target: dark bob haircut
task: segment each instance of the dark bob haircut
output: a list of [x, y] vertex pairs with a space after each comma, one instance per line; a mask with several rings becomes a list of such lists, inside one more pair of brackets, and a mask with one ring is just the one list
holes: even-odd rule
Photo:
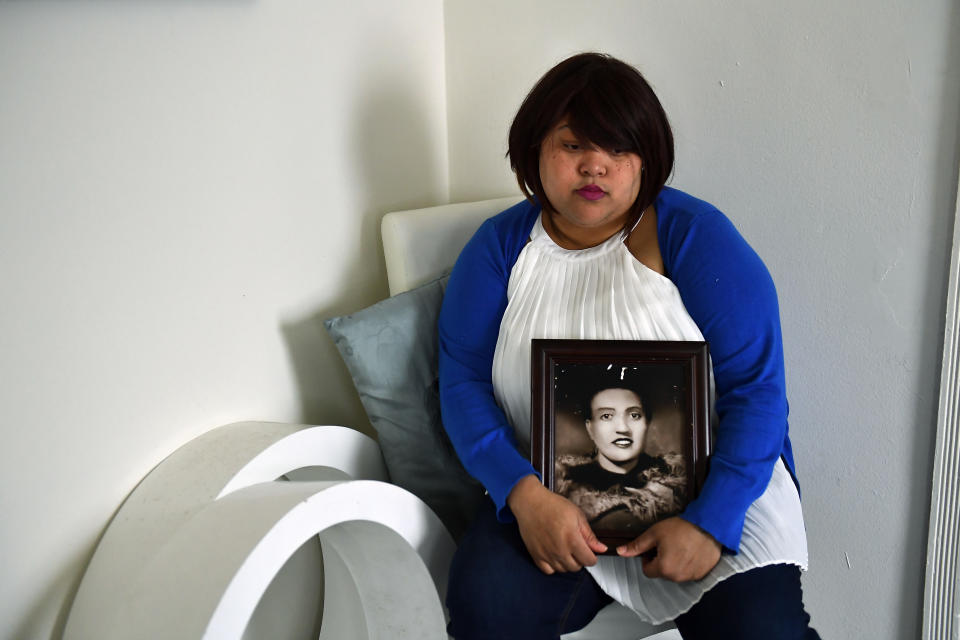
[[599, 373], [589, 377], [580, 384], [579, 410], [584, 420], [593, 419], [592, 412], [592, 402], [596, 395], [603, 391], [610, 389], [622, 389], [633, 392], [638, 398], [644, 415], [648, 423], [653, 418], [653, 407], [647, 388], [650, 382], [625, 368], [623, 370], [626, 375], [619, 375], [617, 371]]
[[628, 216], [625, 228], [632, 228], [644, 210], [653, 203], [672, 171], [674, 160], [673, 136], [666, 114], [651, 87], [635, 68], [611, 56], [598, 53], [582, 53], [566, 59], [548, 71], [537, 83], [523, 101], [510, 128], [507, 154], [522, 191], [528, 199], [536, 198], [547, 211], [555, 211], [544, 192], [539, 173], [540, 148], [547, 134], [564, 116], [576, 137], [607, 150], [615, 149], [636, 153], [643, 161], [643, 171], [639, 194]]

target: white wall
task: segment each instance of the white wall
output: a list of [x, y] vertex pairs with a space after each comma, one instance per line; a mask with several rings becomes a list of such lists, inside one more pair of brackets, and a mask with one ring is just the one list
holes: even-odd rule
[[165, 455], [202, 432], [236, 420], [256, 419], [366, 425], [356, 395], [320, 321], [328, 316], [358, 309], [387, 294], [379, 238], [379, 218], [387, 210], [446, 202], [448, 188], [442, 2], [438, 0], [405, 2], [288, 0], [171, 2], [154, 0], [59, 2], [0, 3], [0, 402], [3, 440], [0, 450], [0, 637], [39, 638], [54, 636], [98, 535], [129, 490]]
[[675, 128], [678, 158], [673, 185], [711, 201], [726, 211], [765, 260], [778, 284], [785, 340], [792, 434], [802, 486], [812, 565], [805, 581], [807, 607], [824, 638], [918, 638], [949, 244], [957, 186], [960, 97], [960, 8], [947, 0], [860, 0], [787, 3], [762, 0], [676, 2], [669, 0], [582, 2], [563, 0], [529, 2], [448, 0], [445, 6], [451, 200], [499, 195], [517, 188], [503, 158], [507, 128], [520, 101], [538, 77], [558, 60], [580, 50], [604, 50], [637, 65], [657, 89]]

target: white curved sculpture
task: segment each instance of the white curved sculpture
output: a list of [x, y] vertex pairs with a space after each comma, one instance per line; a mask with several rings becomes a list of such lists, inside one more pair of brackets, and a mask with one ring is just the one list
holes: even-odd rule
[[[247, 421], [221, 427], [195, 439], [161, 462], [130, 494], [103, 535], [80, 586], [64, 631], [65, 640], [96, 638], [256, 638], [260, 629], [274, 637], [295, 635], [290, 631], [278, 634], [277, 623], [299, 628], [296, 634], [316, 638], [317, 607], [324, 603], [319, 638], [446, 638], [443, 605], [448, 567], [455, 545], [434, 513], [415, 496], [387, 482], [378, 444], [360, 433], [343, 427], [312, 427]], [[298, 608], [309, 617], [306, 624], [289, 621]], [[280, 603], [269, 603], [271, 592]]]

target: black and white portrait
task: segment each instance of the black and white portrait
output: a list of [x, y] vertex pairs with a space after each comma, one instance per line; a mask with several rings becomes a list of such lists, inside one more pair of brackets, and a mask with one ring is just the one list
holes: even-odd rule
[[532, 342], [531, 460], [548, 488], [570, 500], [582, 510], [598, 538], [609, 546], [631, 541], [656, 522], [680, 514], [701, 488], [710, 452], [708, 378], [708, 345], [703, 342], [537, 339]]
[[678, 514], [688, 500], [688, 468], [684, 454], [684, 429], [686, 410], [682, 390], [684, 383], [682, 367], [609, 364], [603, 365], [567, 365], [556, 370], [555, 411], [556, 426], [554, 490], [579, 505], [595, 530], [613, 529], [627, 533], [639, 533], [658, 520]]

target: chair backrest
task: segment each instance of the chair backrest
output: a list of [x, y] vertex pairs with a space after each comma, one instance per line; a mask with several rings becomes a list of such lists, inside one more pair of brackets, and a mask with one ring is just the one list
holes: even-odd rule
[[521, 195], [501, 198], [386, 213], [382, 220], [381, 227], [390, 296], [412, 289], [437, 277], [452, 266], [463, 247], [484, 220], [520, 201]]

